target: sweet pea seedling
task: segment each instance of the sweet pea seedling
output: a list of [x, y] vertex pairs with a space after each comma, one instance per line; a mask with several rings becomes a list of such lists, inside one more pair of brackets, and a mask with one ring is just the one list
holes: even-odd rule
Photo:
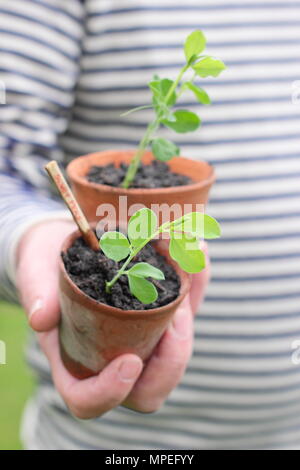
[[[197, 30], [190, 34], [187, 38], [184, 45], [185, 64], [181, 69], [177, 77], [174, 81], [167, 78], [162, 79], [156, 74], [148, 85], [152, 93], [152, 104], [135, 108], [123, 114], [124, 116], [142, 109], [153, 108], [156, 117], [150, 122], [144, 135], [139, 144], [138, 149], [131, 162], [122, 185], [124, 188], [128, 188], [134, 180], [136, 173], [143, 155], [147, 147], [151, 144], [153, 154], [158, 160], [167, 161], [180, 154], [180, 150], [177, 145], [168, 140], [154, 136], [161, 125], [173, 130], [177, 133], [185, 133], [197, 130], [201, 124], [201, 120], [198, 115], [190, 111], [183, 109], [172, 110], [183, 93], [190, 90], [194, 95], [199, 103], [205, 105], [209, 105], [211, 101], [206, 91], [199, 87], [194, 82], [197, 77], [205, 78], [208, 77], [217, 77], [226, 68], [223, 62], [210, 56], [201, 55], [206, 47], [206, 39], [202, 31]], [[193, 72], [189, 79], [184, 81], [182, 80], [187, 71]]]
[[159, 227], [156, 215], [152, 210], [145, 208], [136, 212], [129, 220], [127, 238], [123, 233], [114, 231], [105, 232], [100, 239], [100, 247], [107, 257], [117, 262], [127, 258], [123, 265], [111, 281], [106, 281], [106, 292], [110, 292], [112, 287], [123, 274], [127, 276], [131, 294], [144, 304], [149, 304], [155, 301], [158, 296], [157, 290], [153, 283], [147, 279], [151, 278], [157, 280], [165, 280], [164, 273], [160, 270], [145, 262], [140, 262], [127, 269], [129, 264], [141, 250], [147, 244], [158, 235], [164, 232], [168, 233], [170, 238], [169, 251], [170, 255], [185, 272], [196, 273], [204, 269], [205, 265], [205, 256], [199, 245], [199, 238], [211, 239], [220, 237], [221, 232], [218, 222], [208, 215], [197, 212], [190, 213], [172, 222], [166, 222]]

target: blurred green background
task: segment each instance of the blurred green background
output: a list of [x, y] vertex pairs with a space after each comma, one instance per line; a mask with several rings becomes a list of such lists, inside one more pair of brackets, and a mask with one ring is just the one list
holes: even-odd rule
[[0, 302], [0, 340], [6, 343], [6, 365], [0, 365], [0, 450], [18, 450], [22, 448], [19, 436], [19, 429], [23, 408], [34, 387], [34, 380], [32, 375], [26, 366], [24, 358], [24, 351], [27, 337], [28, 329], [27, 321], [24, 313], [20, 307], [3, 302]]

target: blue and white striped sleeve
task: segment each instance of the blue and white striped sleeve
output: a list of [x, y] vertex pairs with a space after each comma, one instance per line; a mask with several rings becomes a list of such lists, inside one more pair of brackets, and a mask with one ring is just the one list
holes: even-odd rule
[[1, 0], [0, 7], [0, 88], [1, 93], [0, 110], [0, 218], [1, 222], [0, 239], [0, 296], [11, 300], [15, 299], [15, 290], [13, 285], [12, 264], [13, 255], [19, 239], [28, 227], [40, 220], [67, 214], [62, 205], [51, 192], [51, 186], [44, 171], [44, 165], [48, 160], [53, 159], [63, 162], [64, 156], [60, 146], [60, 137], [66, 129], [70, 112], [74, 99], [74, 89], [78, 78], [84, 15], [83, 6], [81, 0], [13, 0]]

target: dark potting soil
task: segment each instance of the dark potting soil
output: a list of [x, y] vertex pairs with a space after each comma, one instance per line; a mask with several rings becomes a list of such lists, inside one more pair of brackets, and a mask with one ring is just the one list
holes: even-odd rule
[[[144, 188], [148, 189], [173, 187], [193, 184], [193, 181], [187, 176], [171, 172], [169, 166], [164, 162], [156, 160], [147, 165], [141, 164], [134, 180], [130, 187], [133, 188]], [[125, 177], [128, 167], [129, 166], [123, 163], [117, 168], [113, 163], [102, 167], [100, 166], [92, 166], [87, 175], [88, 181], [99, 184], [109, 185], [115, 187], [120, 187]]]
[[110, 294], [105, 293], [105, 280], [111, 280], [118, 270], [122, 266], [123, 262], [117, 263], [107, 258], [102, 251], [96, 253], [86, 245], [82, 238], [78, 238], [75, 242], [62, 256], [66, 270], [73, 281], [85, 294], [98, 301], [124, 310], [146, 310], [163, 306], [171, 302], [179, 296], [180, 280], [174, 269], [166, 261], [165, 257], [157, 253], [151, 244], [146, 245], [128, 266], [129, 268], [137, 262], [147, 262], [163, 271], [165, 275], [165, 280], [161, 281], [154, 281], [156, 285], [158, 293], [158, 299], [153, 303], [145, 306], [130, 294], [126, 275], [121, 276], [112, 289]]

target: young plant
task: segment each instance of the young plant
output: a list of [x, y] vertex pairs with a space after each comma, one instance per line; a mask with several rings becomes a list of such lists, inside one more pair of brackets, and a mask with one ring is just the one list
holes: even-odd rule
[[[182, 109], [173, 110], [179, 99], [184, 92], [189, 90], [194, 94], [198, 102], [204, 105], [209, 105], [211, 101], [206, 91], [199, 87], [194, 82], [197, 77], [216, 77], [226, 68], [224, 63], [220, 60], [206, 55], [201, 55], [206, 46], [206, 39], [203, 32], [197, 30], [190, 34], [187, 38], [184, 45], [185, 60], [185, 64], [181, 69], [177, 77], [174, 81], [167, 78], [162, 79], [156, 74], [148, 85], [152, 93], [152, 104], [135, 108], [123, 114], [124, 116], [142, 109], [153, 108], [155, 113], [153, 121], [148, 125], [147, 129], [129, 166], [127, 173], [121, 187], [128, 188], [134, 179], [142, 158], [147, 147], [151, 144], [153, 154], [158, 160], [167, 161], [180, 154], [180, 150], [177, 145], [166, 139], [154, 136], [161, 125], [173, 130], [177, 133], [185, 133], [197, 130], [201, 124], [201, 120], [198, 115], [188, 110]], [[186, 80], [182, 80], [187, 71], [192, 71], [192, 75]]]
[[128, 226], [128, 238], [121, 232], [112, 231], [104, 233], [100, 240], [100, 247], [107, 257], [117, 262], [127, 258], [122, 266], [111, 281], [106, 281], [106, 292], [110, 292], [113, 286], [122, 275], [127, 276], [131, 294], [144, 304], [149, 304], [155, 301], [158, 296], [157, 290], [154, 284], [147, 279], [151, 278], [158, 281], [165, 279], [163, 272], [146, 262], [135, 263], [130, 269], [126, 269], [130, 263], [146, 244], [164, 232], [168, 233], [170, 238], [169, 251], [170, 255], [185, 272], [196, 273], [204, 269], [205, 265], [205, 256], [199, 247], [199, 238], [211, 239], [220, 237], [220, 227], [217, 221], [208, 215], [197, 212], [190, 213], [172, 222], [166, 222], [159, 227], [156, 215], [152, 210], [145, 208], [138, 211], [130, 218]]

